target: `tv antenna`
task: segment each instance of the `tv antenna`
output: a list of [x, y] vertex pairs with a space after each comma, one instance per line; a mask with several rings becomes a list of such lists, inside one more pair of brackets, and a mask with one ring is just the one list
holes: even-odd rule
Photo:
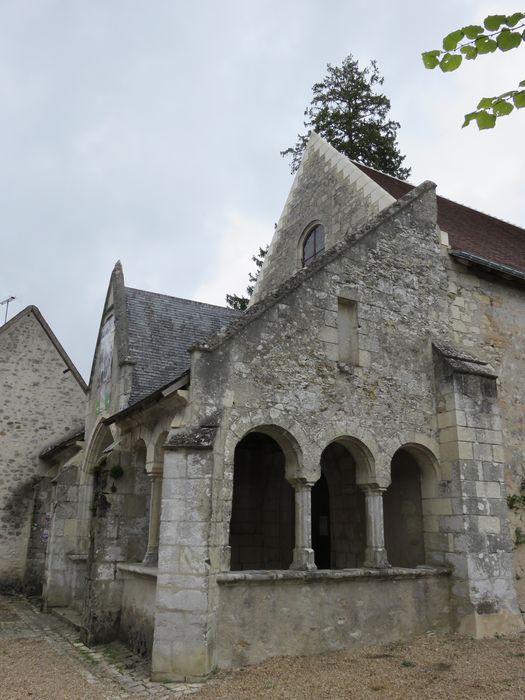
[[6, 307], [4, 320], [4, 324], [6, 323], [7, 319], [9, 303], [14, 300], [15, 300], [15, 296], [9, 296], [9, 297], [0, 302], [0, 305], [5, 305]]

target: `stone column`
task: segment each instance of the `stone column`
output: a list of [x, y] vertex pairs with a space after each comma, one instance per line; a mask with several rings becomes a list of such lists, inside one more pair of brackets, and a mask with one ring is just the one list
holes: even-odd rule
[[213, 446], [217, 430], [214, 426], [193, 429], [189, 428], [173, 432], [165, 448], [163, 475], [162, 516], [160, 532], [155, 621], [152, 655], [152, 680], [189, 681], [201, 679], [209, 674], [213, 667], [214, 641], [212, 604], [210, 600], [210, 525], [212, 510], [212, 479], [214, 460]]
[[314, 483], [299, 479], [294, 479], [291, 482], [295, 490], [295, 546], [293, 552], [293, 560], [290, 568], [297, 570], [316, 570], [311, 538], [311, 490]]
[[524, 625], [516, 594], [513, 564], [513, 547], [506, 499], [504, 439], [501, 429], [496, 373], [484, 362], [447, 346], [434, 345], [434, 365], [436, 376], [439, 446], [442, 483], [448, 499], [436, 499], [438, 534], [443, 536], [442, 551], [433, 550], [431, 562], [452, 567], [452, 609], [458, 631], [478, 638], [503, 634], [513, 634], [523, 631]]
[[384, 533], [383, 502], [383, 495], [384, 489], [375, 484], [369, 484], [360, 486], [365, 493], [366, 513], [366, 523], [367, 543], [364, 566], [366, 568], [385, 568], [390, 567], [387, 558], [387, 553], [385, 548]]
[[159, 538], [161, 509], [162, 487], [162, 471], [155, 470], [148, 474], [151, 481], [150, 508], [148, 539], [148, 543], [146, 553], [143, 560], [143, 564], [149, 566], [157, 566], [158, 560]]

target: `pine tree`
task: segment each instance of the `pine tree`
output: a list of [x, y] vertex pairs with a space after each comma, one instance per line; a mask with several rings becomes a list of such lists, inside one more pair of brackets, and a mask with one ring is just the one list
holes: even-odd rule
[[255, 283], [263, 264], [263, 262], [268, 250], [268, 245], [264, 248], [259, 247], [259, 251], [257, 255], [252, 256], [252, 260], [256, 265], [256, 269], [255, 273], [249, 273], [249, 284], [246, 289], [248, 297], [226, 294], [226, 302], [229, 307], [243, 312], [247, 307], [250, 298], [253, 292]]
[[[396, 138], [400, 123], [387, 119], [391, 103], [385, 95], [375, 91], [384, 81], [377, 68], [376, 61], [371, 61], [370, 66], [360, 70], [357, 61], [350, 54], [340, 66], [327, 65], [327, 74], [323, 81], [312, 86], [313, 96], [310, 106], [304, 112], [307, 119], [304, 124], [308, 131], [314, 130], [338, 150], [349, 158], [401, 179], [407, 179], [411, 170], [402, 166], [405, 156], [400, 154]], [[246, 309], [265, 256], [268, 249], [259, 248], [259, 254], [251, 258], [256, 264], [256, 272], [249, 275], [248, 296], [225, 295], [228, 306], [242, 311]], [[291, 169], [293, 174], [298, 168], [308, 139], [307, 133], [299, 136], [296, 145], [282, 152], [283, 156], [292, 156]]]
[[[323, 81], [315, 84], [312, 89], [314, 97], [304, 113], [307, 118], [304, 125], [309, 131], [313, 129], [339, 151], [351, 159], [405, 180], [410, 175], [410, 169], [401, 166], [406, 157], [400, 154], [396, 138], [400, 123], [387, 119], [391, 101], [383, 94], [376, 92], [376, 88], [382, 85], [384, 80], [379, 73], [376, 62], [372, 60], [369, 67], [360, 70], [357, 61], [350, 54], [340, 66], [327, 65], [327, 74]], [[293, 174], [298, 168], [308, 139], [308, 133], [299, 136], [296, 145], [280, 153], [284, 156], [292, 156], [291, 168]]]

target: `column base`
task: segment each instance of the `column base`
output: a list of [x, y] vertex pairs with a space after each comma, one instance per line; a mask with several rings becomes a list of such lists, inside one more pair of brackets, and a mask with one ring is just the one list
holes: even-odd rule
[[145, 566], [158, 566], [158, 547], [148, 547], [146, 553], [142, 562]]
[[290, 570], [317, 570], [317, 567], [315, 563], [314, 550], [309, 548], [294, 548], [293, 553], [293, 560], [290, 566]]
[[365, 553], [365, 557], [364, 568], [391, 568], [391, 564], [388, 562], [386, 548], [367, 548]]

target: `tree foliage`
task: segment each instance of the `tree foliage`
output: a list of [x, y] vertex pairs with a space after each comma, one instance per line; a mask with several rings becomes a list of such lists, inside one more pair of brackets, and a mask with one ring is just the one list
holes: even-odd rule
[[[519, 47], [525, 42], [525, 12], [516, 12], [510, 15], [489, 15], [483, 20], [483, 25], [469, 25], [453, 31], [443, 38], [442, 49], [427, 51], [421, 55], [426, 68], [433, 69], [439, 66], [443, 72], [451, 72], [459, 68], [464, 60], [476, 60], [479, 56], [499, 51], [506, 52]], [[493, 128], [498, 118], [509, 114], [515, 110], [525, 107], [525, 80], [521, 80], [517, 89], [513, 89], [496, 96], [482, 98], [478, 104], [477, 109], [465, 115], [464, 127], [475, 121], [480, 130]]]
[[263, 262], [268, 250], [268, 245], [264, 248], [259, 247], [258, 254], [252, 256], [252, 261], [255, 262], [256, 268], [255, 273], [249, 273], [249, 284], [246, 289], [247, 297], [227, 294], [226, 297], [226, 302], [229, 307], [243, 312], [247, 307], [250, 298], [253, 292], [255, 283], [263, 264]]
[[[410, 169], [402, 167], [405, 157], [400, 154], [396, 140], [399, 123], [388, 118], [391, 103], [385, 95], [377, 91], [384, 81], [379, 72], [375, 61], [361, 70], [357, 61], [350, 54], [339, 66], [327, 65], [326, 77], [312, 87], [313, 96], [310, 105], [306, 108], [304, 125], [309, 132], [312, 128], [339, 151], [351, 159], [403, 179], [409, 177]], [[292, 173], [298, 169], [308, 138], [307, 133], [299, 136], [296, 145], [281, 152], [282, 156], [291, 156], [291, 167]]]

